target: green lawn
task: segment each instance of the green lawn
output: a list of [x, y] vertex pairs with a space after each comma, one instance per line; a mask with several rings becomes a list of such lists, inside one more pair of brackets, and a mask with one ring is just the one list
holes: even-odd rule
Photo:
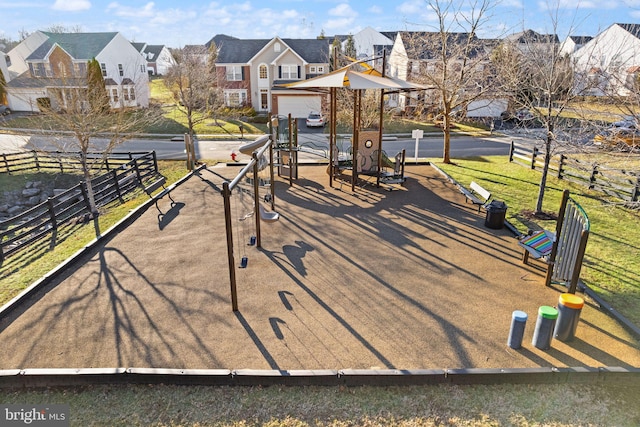
[[640, 425], [640, 388], [624, 387], [609, 383], [600, 385], [539, 385], [364, 387], [235, 387], [167, 386], [163, 385], [95, 386], [71, 389], [21, 390], [0, 390], [0, 401], [6, 404], [70, 404], [70, 426], [192, 426], [196, 427], [215, 426], [246, 427], [250, 426], [287, 427], [320, 426], [346, 427], [401, 426], [407, 427], [462, 426], [474, 427], [489, 426], [602, 426], [635, 427]]
[[[636, 325], [640, 325], [640, 228], [638, 224], [640, 212], [613, 205], [602, 200], [600, 194], [550, 176], [544, 200], [543, 211], [558, 213], [562, 192], [565, 188], [570, 190], [574, 199], [584, 208], [591, 222], [591, 231], [588, 243], [581, 277], [586, 284], [602, 296], [626, 317], [633, 321]], [[530, 228], [540, 227], [555, 231], [555, 221], [542, 221], [533, 219], [527, 214], [534, 210], [538, 192], [540, 173], [514, 163], [509, 163], [507, 157], [485, 157], [469, 159], [455, 159], [455, 165], [446, 165], [437, 160], [432, 162], [461, 184], [467, 186], [473, 180], [491, 192], [495, 198], [505, 201], [508, 207], [507, 219], [523, 233]]]

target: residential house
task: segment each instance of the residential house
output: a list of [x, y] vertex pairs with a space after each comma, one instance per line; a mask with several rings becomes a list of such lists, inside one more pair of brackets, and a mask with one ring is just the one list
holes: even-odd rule
[[[388, 54], [391, 52], [397, 32], [379, 32], [371, 27], [367, 27], [351, 36], [353, 40], [357, 55], [355, 59], [361, 60], [362, 59], [378, 57], [375, 63], [376, 67], [381, 65], [381, 58], [384, 50]], [[348, 35], [337, 35], [330, 39], [333, 41], [336, 37], [341, 43], [343, 53]]]
[[174, 66], [176, 63], [169, 49], [164, 45], [149, 45], [145, 43], [131, 43], [145, 59], [147, 63], [146, 65], [149, 75], [164, 75], [170, 67]]
[[561, 45], [560, 49], [560, 53], [564, 55], [571, 55], [587, 43], [594, 38], [591, 36], [568, 36]]
[[[6, 83], [10, 77], [8, 67], [8, 61], [9, 57], [4, 52], [0, 51], [0, 85], [4, 82]], [[7, 97], [4, 88], [0, 87], [0, 104], [7, 104]]]
[[640, 24], [625, 24], [615, 23], [594, 37], [580, 49], [574, 52], [573, 56], [576, 72], [582, 74], [585, 78], [580, 80], [575, 89], [578, 93], [585, 95], [600, 96], [610, 95], [615, 96], [626, 96], [637, 92], [640, 67]]
[[147, 107], [149, 103], [149, 89], [146, 62], [134, 46], [119, 33], [115, 32], [93, 33], [57, 33], [36, 31], [8, 53], [10, 60], [9, 73], [13, 76], [7, 85], [9, 106], [15, 111], [38, 111], [38, 99], [50, 99], [54, 108], [64, 109], [66, 105], [54, 105], [56, 97], [54, 93], [64, 93], [68, 88], [86, 84], [87, 62], [95, 58], [100, 64], [112, 108], [131, 107]]
[[[415, 92], [390, 94], [389, 101], [389, 106], [397, 105], [407, 113], [416, 111], [430, 115], [438, 114], [442, 108], [439, 91], [435, 88], [441, 85], [440, 71], [443, 65], [441, 56], [442, 44], [442, 37], [440, 32], [412, 32], [402, 31], [397, 33], [395, 41], [388, 60], [389, 65], [388, 76], [435, 87], [422, 92]], [[487, 95], [487, 78], [490, 51], [496, 46], [496, 40], [482, 40], [473, 35], [466, 33], [448, 33], [446, 43], [449, 51], [447, 65], [452, 70], [459, 70], [465, 66], [468, 81], [465, 87], [459, 87], [458, 90], [465, 92], [465, 98], [471, 100], [474, 91], [480, 95]]]
[[289, 114], [296, 118], [305, 117], [312, 111], [322, 111], [326, 108], [327, 98], [326, 94], [312, 91], [289, 89], [277, 85], [310, 78], [329, 72], [330, 39], [285, 39], [278, 37], [270, 39], [238, 39], [226, 37], [216, 43], [218, 54], [216, 62], [218, 85], [223, 91], [225, 105], [231, 107], [251, 106], [259, 113], [270, 112], [275, 115], [287, 116]]

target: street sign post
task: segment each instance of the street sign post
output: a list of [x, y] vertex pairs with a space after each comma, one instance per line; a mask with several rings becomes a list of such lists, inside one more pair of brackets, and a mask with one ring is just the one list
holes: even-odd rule
[[415, 138], [415, 154], [414, 152], [415, 163], [419, 162], [418, 161], [419, 140], [423, 137], [423, 130], [418, 129], [414, 129], [413, 131], [412, 129], [412, 137]]

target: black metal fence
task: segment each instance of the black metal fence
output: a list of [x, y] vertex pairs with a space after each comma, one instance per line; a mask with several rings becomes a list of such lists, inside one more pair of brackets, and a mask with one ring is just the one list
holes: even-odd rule
[[[597, 191], [620, 200], [628, 202], [636, 202], [640, 200], [640, 171], [633, 171], [611, 168], [595, 163], [589, 163], [560, 154], [552, 157], [548, 170], [560, 179], [572, 182]], [[511, 142], [509, 161], [528, 167], [534, 170], [542, 170], [544, 166], [544, 154], [538, 147], [518, 144]]]
[[[4, 259], [28, 247], [34, 243], [48, 237], [50, 249], [56, 246], [59, 229], [64, 226], [74, 224], [91, 213], [87, 191], [86, 182], [81, 182], [44, 202], [0, 223], [0, 266]], [[155, 152], [114, 154], [109, 160], [108, 172], [100, 175], [91, 180], [96, 206], [103, 206], [115, 200], [124, 201], [123, 196], [137, 190], [150, 188], [158, 182], [164, 183], [164, 177], [158, 172], [157, 161]], [[54, 156], [39, 152], [31, 155], [29, 162], [20, 163], [27, 156], [3, 155], [3, 159], [9, 159], [5, 165], [11, 164], [11, 171], [26, 170], [41, 170], [51, 168], [52, 160], [58, 157], [56, 153]], [[67, 168], [74, 163], [68, 158], [59, 160]]]

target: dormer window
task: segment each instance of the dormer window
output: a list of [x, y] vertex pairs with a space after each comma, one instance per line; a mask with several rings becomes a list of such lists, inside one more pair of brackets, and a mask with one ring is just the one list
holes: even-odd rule
[[280, 52], [281, 50], [281, 46], [279, 42], [275, 42], [277, 43], [274, 43], [274, 52]]

